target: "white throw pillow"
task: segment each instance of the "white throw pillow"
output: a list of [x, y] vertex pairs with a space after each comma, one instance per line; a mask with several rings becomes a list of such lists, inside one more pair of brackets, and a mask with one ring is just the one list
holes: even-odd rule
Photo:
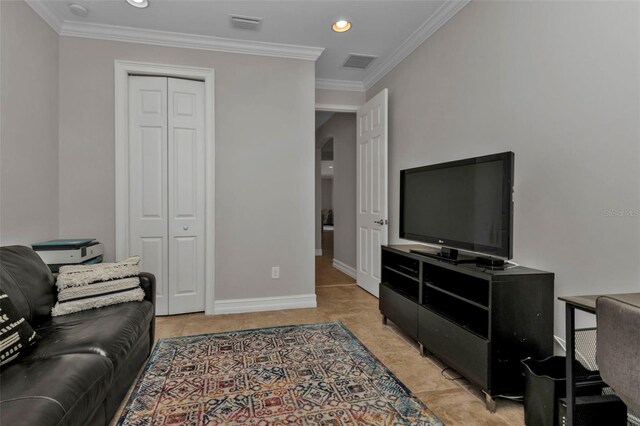
[[140, 286], [139, 276], [139, 257], [135, 256], [116, 263], [105, 263], [89, 265], [70, 265], [61, 267], [57, 278], [58, 296], [58, 301], [52, 309], [52, 316], [59, 316], [94, 308], [133, 301], [141, 301], [144, 297], [144, 292]]

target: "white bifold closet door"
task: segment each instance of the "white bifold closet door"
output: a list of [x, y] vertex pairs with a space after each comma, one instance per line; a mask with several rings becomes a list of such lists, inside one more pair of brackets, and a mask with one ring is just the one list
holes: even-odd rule
[[204, 82], [162, 77], [129, 76], [129, 157], [130, 253], [141, 255], [141, 270], [154, 273], [157, 280], [156, 313], [162, 315], [203, 311], [205, 303], [205, 185]]

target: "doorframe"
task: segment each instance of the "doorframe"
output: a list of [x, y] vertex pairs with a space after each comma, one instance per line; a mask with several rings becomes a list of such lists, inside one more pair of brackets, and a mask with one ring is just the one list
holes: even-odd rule
[[115, 186], [116, 258], [120, 260], [129, 256], [129, 238], [130, 234], [129, 213], [129, 143], [128, 78], [130, 74], [196, 79], [204, 82], [205, 113], [205, 249], [205, 314], [214, 315], [215, 264], [215, 116], [214, 69], [118, 60], [114, 60], [115, 93]]
[[315, 111], [338, 112], [357, 113], [359, 106], [353, 105], [349, 105], [327, 104], [323, 104], [315, 103]]

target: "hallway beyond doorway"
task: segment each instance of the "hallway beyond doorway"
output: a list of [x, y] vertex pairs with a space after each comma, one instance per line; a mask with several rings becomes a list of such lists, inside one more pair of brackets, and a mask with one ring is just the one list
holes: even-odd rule
[[316, 256], [316, 287], [338, 286], [349, 285], [355, 285], [356, 283], [354, 279], [340, 271], [336, 269], [332, 266], [334, 252], [333, 249], [333, 237], [334, 231], [331, 229], [322, 229], [322, 256]]

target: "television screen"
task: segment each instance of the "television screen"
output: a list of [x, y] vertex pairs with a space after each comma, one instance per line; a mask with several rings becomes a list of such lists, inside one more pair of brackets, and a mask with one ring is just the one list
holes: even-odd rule
[[491, 155], [404, 170], [401, 175], [400, 236], [402, 238], [487, 254], [494, 256], [508, 258], [512, 257], [512, 190], [514, 155], [512, 152]]

